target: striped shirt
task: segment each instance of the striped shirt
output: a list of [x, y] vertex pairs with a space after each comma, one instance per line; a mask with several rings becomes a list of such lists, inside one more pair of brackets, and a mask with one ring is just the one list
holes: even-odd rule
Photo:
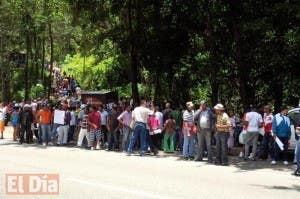
[[183, 120], [184, 122], [188, 122], [188, 123], [189, 126], [193, 126], [194, 124], [194, 111], [190, 111], [186, 110], [185, 112], [184, 110], [183, 116]]

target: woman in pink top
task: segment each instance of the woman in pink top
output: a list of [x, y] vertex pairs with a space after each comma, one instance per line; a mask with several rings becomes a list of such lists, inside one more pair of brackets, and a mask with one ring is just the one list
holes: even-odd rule
[[160, 121], [159, 117], [157, 116], [156, 116], [155, 112], [157, 111], [155, 107], [153, 109], [154, 112], [153, 115], [150, 115], [148, 121], [149, 129], [149, 144], [151, 152], [153, 152], [155, 156], [156, 155], [158, 154], [159, 142], [161, 136]]

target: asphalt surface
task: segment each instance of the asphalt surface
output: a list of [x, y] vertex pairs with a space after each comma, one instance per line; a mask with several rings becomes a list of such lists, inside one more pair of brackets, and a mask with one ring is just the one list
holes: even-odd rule
[[[123, 153], [107, 152], [102, 150], [93, 151], [71, 147], [57, 147], [53, 146], [45, 147], [34, 144], [26, 145], [28, 144], [19, 145], [11, 140], [11, 132], [8, 130], [5, 134], [6, 139], [0, 141], [0, 198], [31, 198], [94, 199], [157, 199], [232, 199], [266, 199], [270, 198], [275, 199], [279, 199], [300, 198], [300, 179], [291, 175], [295, 167], [294, 165], [285, 166], [281, 163], [275, 166], [271, 166], [268, 162], [261, 161], [251, 162], [245, 162], [237, 158], [231, 157], [231, 163], [229, 167], [210, 165], [204, 162], [184, 161], [178, 156], [160, 153], [158, 157], [151, 156], [141, 157], [137, 155], [127, 156]], [[58, 173], [60, 176], [60, 191], [58, 195], [52, 196], [10, 196], [5, 194], [5, 175], [11, 173]]]

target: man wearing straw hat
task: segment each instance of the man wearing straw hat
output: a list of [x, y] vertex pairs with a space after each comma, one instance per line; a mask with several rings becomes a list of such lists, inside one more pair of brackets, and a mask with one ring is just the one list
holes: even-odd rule
[[227, 152], [228, 154], [228, 148], [227, 141], [229, 136], [229, 132], [231, 125], [231, 123], [229, 117], [224, 111], [225, 110], [223, 105], [221, 104], [217, 104], [214, 108], [215, 112], [217, 116], [216, 127], [217, 131], [215, 136], [216, 138], [216, 164], [219, 165], [227, 166], [228, 164], [228, 157]]

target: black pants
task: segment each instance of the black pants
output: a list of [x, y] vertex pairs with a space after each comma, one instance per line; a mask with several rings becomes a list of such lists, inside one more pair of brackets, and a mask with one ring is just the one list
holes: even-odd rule
[[26, 131], [26, 142], [29, 143], [30, 143], [32, 135], [32, 133], [31, 126], [21, 126], [20, 133], [20, 143], [23, 143], [24, 141], [24, 137]]
[[70, 125], [68, 136], [68, 142], [72, 141], [74, 138], [74, 134], [76, 126], [74, 125], [70, 126], [72, 125]]
[[147, 138], [150, 148], [151, 152], [157, 153], [156, 152], [158, 151], [161, 144], [160, 141], [161, 141], [160, 136], [161, 138], [161, 134], [150, 135], [148, 132], [147, 137]]
[[284, 145], [284, 150], [282, 151], [281, 150], [275, 141], [274, 146], [274, 158], [277, 162], [278, 161], [280, 157], [280, 153], [282, 152], [283, 154], [283, 160], [286, 161], [288, 160], [288, 144], [289, 138], [287, 137], [278, 137], [280, 140]]
[[108, 131], [105, 125], [103, 125], [101, 126], [102, 136], [102, 142], [103, 144], [107, 142], [108, 142]]
[[37, 124], [34, 124], [34, 131], [33, 131], [35, 136], [38, 141], [39, 139], [39, 135], [38, 131]]
[[259, 155], [261, 159], [265, 159], [265, 160], [267, 159], [269, 154], [270, 154], [271, 159], [274, 159], [274, 139], [271, 134], [269, 131], [267, 134], [266, 132], [263, 138]]

